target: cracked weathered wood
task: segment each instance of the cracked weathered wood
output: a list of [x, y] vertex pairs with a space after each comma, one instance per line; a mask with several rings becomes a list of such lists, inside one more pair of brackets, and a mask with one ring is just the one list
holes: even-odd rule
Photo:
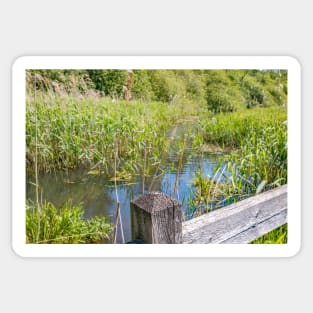
[[182, 243], [182, 206], [180, 202], [162, 193], [156, 192], [148, 193], [131, 202], [131, 213], [132, 235], [132, 240], [142, 240], [146, 243], [163, 244], [167, 244]]
[[206, 214], [183, 223], [183, 243], [190, 244], [194, 243], [199, 244], [207, 244], [236, 243], [241, 244], [250, 242], [286, 223], [287, 223], [287, 185], [285, 185], [274, 189], [236, 203]]

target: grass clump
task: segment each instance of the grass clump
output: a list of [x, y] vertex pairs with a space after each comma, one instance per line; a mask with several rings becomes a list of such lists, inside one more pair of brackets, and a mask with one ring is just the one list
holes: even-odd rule
[[68, 202], [63, 209], [57, 209], [52, 203], [47, 203], [41, 206], [26, 204], [26, 243], [47, 244], [64, 244], [87, 243], [91, 243], [100, 241], [104, 239], [109, 239], [109, 235], [112, 229], [112, 225], [108, 223], [105, 217], [94, 217], [88, 220], [83, 218], [83, 209], [79, 206], [71, 207]]
[[287, 237], [288, 231], [287, 233], [288, 227], [288, 225], [286, 224], [270, 232], [251, 242], [250, 244], [286, 244], [288, 240], [288, 235]]
[[245, 144], [251, 137], [259, 138], [264, 136], [264, 129], [270, 127], [274, 127], [275, 129], [284, 128], [283, 122], [287, 120], [287, 110], [283, 107], [270, 107], [268, 108], [258, 108], [241, 110], [237, 112], [229, 113], [222, 113], [214, 115], [206, 119], [201, 120], [198, 131], [203, 137], [204, 141], [208, 143], [212, 143], [223, 148], [229, 147], [233, 149], [239, 148]]
[[281, 107], [273, 107], [269, 108], [257, 108], [231, 113], [215, 115], [213, 118], [203, 121], [199, 125], [199, 134], [200, 139], [195, 141], [200, 147], [207, 144], [213, 144], [223, 150], [231, 151], [231, 153], [227, 154], [218, 166], [215, 171], [217, 178], [221, 175], [227, 178], [229, 187], [225, 189], [225, 184], [221, 184], [213, 188], [222, 190], [226, 197], [232, 194], [241, 195], [253, 195], [264, 190], [268, 190], [287, 183], [287, 127], [286, 125], [287, 113], [286, 109]]
[[246, 129], [246, 133], [238, 136], [240, 143], [238, 153], [232, 153], [228, 158], [227, 170], [231, 175], [231, 181], [233, 186], [239, 194], [247, 194], [251, 195], [283, 185], [287, 183], [287, 128], [285, 122], [287, 118], [285, 109], [281, 108], [270, 108], [261, 113], [259, 108], [249, 116], [244, 118], [243, 123], [243, 129]]

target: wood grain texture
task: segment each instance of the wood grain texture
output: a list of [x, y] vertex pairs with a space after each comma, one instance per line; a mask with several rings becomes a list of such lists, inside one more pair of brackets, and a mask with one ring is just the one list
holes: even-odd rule
[[248, 243], [255, 239], [284, 224], [287, 222], [287, 185], [285, 185], [263, 193], [198, 217], [183, 223], [182, 229], [183, 243], [188, 244], [201, 244]]
[[182, 243], [182, 206], [180, 202], [162, 193], [155, 192], [146, 194], [131, 202], [131, 213], [132, 235], [132, 240], [142, 240], [146, 243], [163, 244], [167, 244]]

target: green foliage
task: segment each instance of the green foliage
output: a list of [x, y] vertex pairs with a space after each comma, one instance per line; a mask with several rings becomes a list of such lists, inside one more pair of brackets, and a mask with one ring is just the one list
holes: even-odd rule
[[267, 102], [267, 97], [266, 97], [264, 89], [259, 84], [251, 82], [246, 81], [244, 82], [245, 92], [245, 99], [247, 106], [247, 108], [249, 108], [257, 106], [265, 106]]
[[243, 185], [244, 190], [248, 193], [256, 193], [260, 185], [265, 182], [264, 190], [270, 189], [287, 183], [287, 135], [284, 124], [264, 128], [262, 135], [258, 137], [254, 135], [244, 141], [239, 154], [233, 154], [230, 159], [232, 164], [236, 164], [239, 179], [244, 182]]
[[28, 94], [32, 94], [36, 90], [44, 91], [59, 94], [78, 93], [82, 93], [83, 94], [95, 89], [95, 86], [88, 74], [87, 70], [26, 70], [26, 85]]
[[150, 82], [154, 96], [154, 99], [160, 101], [165, 102], [169, 102], [179, 95], [182, 96], [184, 92], [182, 82], [177, 80], [175, 72], [172, 70], [151, 70], [150, 73]]
[[126, 85], [127, 77], [127, 72], [124, 70], [87, 70], [87, 74], [88, 73], [90, 78], [94, 84], [96, 89], [102, 92], [106, 95], [110, 96], [121, 97], [122, 95], [122, 90], [124, 85]]
[[[47, 243], [60, 244], [87, 243], [96, 242], [104, 239], [108, 239], [109, 234], [113, 227], [107, 221], [105, 217], [94, 217], [91, 219], [87, 220], [83, 218], [83, 209], [79, 206], [71, 207], [69, 203], [66, 204], [64, 208], [56, 209], [52, 203], [46, 203], [38, 210], [38, 206], [27, 204], [26, 207], [26, 243]], [[39, 213], [39, 230], [38, 227], [38, 211]]]
[[243, 88], [246, 107], [249, 108], [256, 106], [264, 106], [281, 105], [285, 105], [287, 100], [287, 71], [271, 71], [254, 71], [252, 76], [249, 71], [242, 81], [242, 88]]
[[145, 146], [150, 146], [149, 156], [154, 164], [162, 151], [163, 144], [167, 139], [167, 130], [174, 122], [183, 117], [175, 106], [157, 102], [144, 103], [140, 102], [131, 102], [127, 104], [123, 102], [114, 103], [104, 98], [97, 99], [80, 97], [61, 97], [37, 92], [36, 98], [28, 98], [26, 113], [26, 150], [27, 168], [28, 172], [34, 172], [34, 164], [36, 151], [35, 132], [35, 125], [36, 113], [38, 118], [37, 128], [38, 168], [41, 171], [65, 170], [70, 168], [85, 167], [96, 167], [112, 176], [116, 147], [118, 150], [119, 170], [132, 174], [138, 173], [138, 166], [142, 164]]
[[288, 225], [286, 224], [272, 231], [253, 241], [249, 244], [287, 244], [288, 238]]
[[287, 183], [287, 128], [285, 124], [287, 117], [286, 109], [277, 107], [271, 108], [257, 108], [253, 110], [248, 110], [231, 114], [220, 114], [205, 122], [202, 125], [205, 141], [220, 145], [223, 147], [229, 146], [237, 149], [237, 153], [233, 153], [225, 159], [228, 163], [228, 171], [232, 173], [233, 185], [235, 185], [238, 194], [255, 193], [259, 185], [264, 181], [266, 182], [266, 189], [272, 188]]
[[151, 71], [147, 70], [134, 70], [134, 85], [132, 91], [132, 95], [134, 99], [136, 99], [141, 100], [146, 102], [154, 100], [158, 101], [161, 99], [157, 99], [154, 94], [151, 81]]
[[287, 113], [285, 108], [281, 107], [272, 107], [268, 108], [257, 108], [230, 113], [224, 113], [218, 114], [209, 119], [201, 121], [198, 126], [198, 136], [203, 139], [194, 141], [200, 148], [204, 147], [206, 143], [222, 146], [223, 151], [226, 147], [233, 152], [225, 155], [223, 161], [216, 167], [214, 178], [202, 177], [201, 173], [197, 173], [194, 183], [195, 190], [193, 200], [190, 207], [197, 207], [196, 213], [201, 214], [219, 206], [224, 205], [229, 201], [237, 201], [248, 196], [254, 195], [263, 191], [268, 190], [287, 183], [287, 129], [286, 125]]
[[270, 108], [255, 108], [252, 110], [243, 110], [233, 113], [223, 113], [214, 115], [207, 119], [202, 119], [200, 124], [198, 132], [203, 136], [205, 141], [213, 143], [222, 147], [238, 148], [242, 146], [245, 140], [250, 140], [252, 136], [255, 138], [260, 138], [264, 137], [264, 129], [272, 126], [276, 129], [280, 129], [286, 131], [285, 121], [287, 120], [287, 112], [286, 108], [276, 107], [272, 107]]
[[[223, 112], [232, 112], [244, 107], [281, 105], [286, 104], [287, 90], [287, 71], [270, 70], [266, 71], [254, 70], [138, 70], [134, 69], [134, 84], [132, 92], [132, 100], [158, 101], [185, 106], [195, 103], [200, 104], [207, 104], [207, 108], [214, 113]], [[77, 93], [101, 95], [116, 99], [123, 99], [123, 88], [127, 83], [127, 71], [113, 69], [109, 70], [90, 69], [86, 70], [27, 70], [27, 87], [29, 91], [36, 90], [52, 91], [59, 94], [70, 93]]]
[[[194, 149], [204, 149], [208, 144], [219, 146], [222, 151], [230, 148], [232, 152], [216, 170], [216, 175], [230, 174], [230, 180], [226, 182], [203, 178], [199, 172], [195, 180], [194, 207], [205, 207], [206, 212], [211, 208], [212, 200], [216, 204], [223, 200], [239, 199], [287, 183], [287, 128], [285, 123], [287, 116], [285, 105], [287, 101], [287, 71], [279, 70], [134, 70], [134, 85], [132, 91], [132, 101], [126, 103], [120, 100], [122, 96], [122, 89], [127, 80], [127, 72], [123, 70], [28, 70], [27, 75], [26, 137], [26, 154], [27, 170], [33, 173], [37, 145], [38, 153], [38, 167], [40, 171], [68, 170], [70, 168], [85, 167], [114, 175], [114, 161], [117, 156], [117, 176], [123, 178], [144, 173], [148, 176], [157, 171], [168, 145], [168, 129], [186, 118], [197, 116], [196, 133], [191, 136]], [[35, 140], [35, 122], [37, 116], [37, 144]], [[209, 112], [202, 112], [205, 105]]]
[[279, 71], [239, 70], [212, 70], [206, 72], [206, 77], [207, 87], [206, 98], [209, 110], [213, 111], [214, 113], [223, 112], [232, 112], [244, 107], [250, 108], [258, 106], [265, 106], [282, 105], [286, 104], [287, 78], [287, 71]]
[[207, 72], [207, 78], [206, 82], [207, 86], [206, 91], [206, 98], [209, 110], [213, 111], [214, 113], [225, 112], [229, 112], [236, 111], [240, 106], [241, 96], [238, 87], [235, 83], [230, 80], [228, 72], [224, 70], [213, 70]]

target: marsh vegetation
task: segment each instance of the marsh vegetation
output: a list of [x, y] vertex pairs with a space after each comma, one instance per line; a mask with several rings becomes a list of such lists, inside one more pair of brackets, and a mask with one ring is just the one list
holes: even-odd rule
[[[27, 203], [26, 208], [27, 242], [38, 243], [86, 243], [103, 241], [112, 242], [112, 235], [119, 225], [118, 243], [130, 240], [129, 219], [129, 202], [140, 194], [153, 190], [161, 191], [183, 202], [185, 220], [225, 205], [287, 183], [287, 72], [282, 70], [135, 70], [131, 73], [119, 70], [28, 70], [27, 75], [26, 138]], [[255, 243], [287, 243], [287, 226], [283, 226]], [[120, 212], [118, 221], [115, 212], [118, 204]]]

